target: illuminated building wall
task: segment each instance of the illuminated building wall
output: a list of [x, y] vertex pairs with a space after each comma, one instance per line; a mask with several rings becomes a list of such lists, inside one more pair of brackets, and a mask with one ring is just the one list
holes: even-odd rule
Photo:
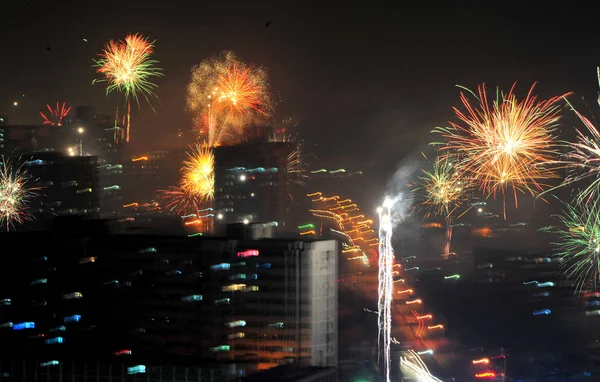
[[106, 226], [86, 228], [84, 221], [74, 223], [75, 229], [63, 226], [59, 232], [1, 233], [0, 239], [7, 248], [19, 248], [19, 256], [1, 256], [0, 262], [0, 359], [24, 357], [40, 360], [105, 360], [109, 362], [123, 362], [132, 367], [171, 357], [190, 356], [198, 360], [208, 358], [233, 364], [230, 372], [239, 375], [296, 361], [317, 366], [335, 366], [337, 361], [337, 245], [335, 241], [238, 240], [234, 238], [214, 238], [109, 234]]
[[217, 223], [233, 223], [246, 221], [265, 222], [277, 222], [280, 230], [284, 231], [293, 226], [294, 215], [291, 208], [290, 193], [295, 186], [291, 183], [287, 170], [288, 157], [295, 148], [295, 143], [278, 142], [276, 143], [250, 143], [233, 146], [218, 147], [214, 150], [215, 160], [215, 211], [217, 218]]

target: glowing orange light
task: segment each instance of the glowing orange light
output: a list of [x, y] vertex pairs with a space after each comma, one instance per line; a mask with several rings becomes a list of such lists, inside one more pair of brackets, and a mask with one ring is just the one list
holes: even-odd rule
[[133, 157], [132, 162], [143, 161], [147, 161], [149, 158], [146, 156], [141, 156], [143, 157], [134, 158]]
[[475, 364], [489, 364], [490, 362], [489, 358], [483, 358], [481, 359], [473, 360], [472, 363]]
[[136, 207], [137, 207], [140, 205], [136, 202], [132, 203], [123, 205], [123, 208]]
[[432, 315], [430, 314], [426, 315], [418, 316], [416, 318], [420, 320], [425, 319], [432, 319]]
[[427, 328], [431, 330], [434, 329], [443, 329], [444, 327], [443, 325], [439, 324], [438, 325], [428, 326]]
[[313, 234], [313, 235], [317, 233], [313, 230], [309, 230], [311, 231], [300, 232], [300, 235], [308, 235]]
[[244, 257], [242, 258], [250, 257], [254, 257], [259, 256], [259, 250], [254, 249], [251, 249], [247, 250], [240, 252], [237, 253], [237, 257]]
[[413, 293], [413, 290], [411, 289], [407, 289], [405, 290], [396, 292], [399, 294], [409, 293]]
[[418, 299], [414, 300], [406, 301], [406, 304], [421, 304], [422, 302], [422, 300], [421, 299]]
[[494, 378], [496, 377], [496, 373], [492, 372], [485, 372], [483, 373], [479, 373], [475, 374], [475, 377], [478, 378]]

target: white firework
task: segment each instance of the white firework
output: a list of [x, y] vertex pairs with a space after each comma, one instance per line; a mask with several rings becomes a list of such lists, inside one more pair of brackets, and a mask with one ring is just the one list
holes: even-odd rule
[[383, 373], [385, 377], [385, 382], [390, 382], [390, 367], [391, 319], [391, 305], [393, 293], [393, 270], [394, 254], [391, 242], [392, 232], [393, 227], [391, 213], [391, 209], [394, 202], [390, 199], [386, 199], [383, 204], [378, 210], [380, 223], [379, 230], [379, 256], [378, 319], [379, 332], [378, 334], [379, 356], [379, 363], [383, 368]]

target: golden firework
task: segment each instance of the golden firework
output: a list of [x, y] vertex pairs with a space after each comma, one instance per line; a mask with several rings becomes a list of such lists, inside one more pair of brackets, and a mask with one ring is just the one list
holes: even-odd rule
[[239, 60], [232, 52], [226, 51], [208, 59], [193, 68], [190, 82], [187, 88], [187, 108], [191, 112], [200, 132], [204, 135], [210, 147], [241, 141], [248, 127], [265, 121], [271, 114], [272, 108], [271, 97], [265, 69], [259, 68], [251, 68]]

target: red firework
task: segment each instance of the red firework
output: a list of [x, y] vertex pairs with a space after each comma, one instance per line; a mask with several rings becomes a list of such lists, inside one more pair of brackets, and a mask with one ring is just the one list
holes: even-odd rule
[[45, 105], [48, 111], [48, 115], [47, 115], [40, 111], [40, 116], [42, 117], [44, 126], [45, 125], [58, 126], [62, 126], [62, 120], [68, 115], [71, 110], [71, 106], [68, 106], [64, 101], [61, 105], [58, 101], [54, 109], [49, 105]]

